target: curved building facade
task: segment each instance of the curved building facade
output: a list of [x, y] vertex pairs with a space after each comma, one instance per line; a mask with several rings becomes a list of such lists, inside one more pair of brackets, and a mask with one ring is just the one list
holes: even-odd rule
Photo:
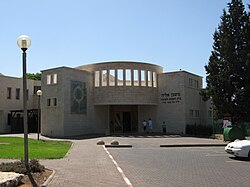
[[157, 74], [163, 73], [163, 68], [159, 66], [151, 64], [134, 62], [105, 62], [91, 65], [81, 66], [76, 69], [88, 71], [94, 74], [94, 105], [110, 105], [125, 104], [123, 105], [132, 104], [130, 105], [136, 104], [136, 105], [140, 104], [157, 105]]
[[151, 118], [153, 121], [153, 132], [162, 132], [162, 123], [166, 124], [166, 129], [167, 133], [181, 134], [185, 132], [186, 125], [194, 123], [208, 125], [211, 123], [209, 107], [209, 103], [202, 102], [199, 92], [202, 87], [202, 78], [194, 74], [184, 71], [163, 73], [163, 67], [149, 63], [118, 61], [115, 62], [107, 62], [85, 65], [74, 68], [62, 67], [50, 69], [42, 71], [42, 87], [43, 91], [42, 108], [42, 134], [49, 136], [62, 137], [89, 134], [143, 133], [143, 127], [142, 122]]

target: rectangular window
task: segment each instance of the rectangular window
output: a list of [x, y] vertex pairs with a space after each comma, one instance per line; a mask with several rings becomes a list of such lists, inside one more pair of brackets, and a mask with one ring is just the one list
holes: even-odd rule
[[131, 70], [130, 69], [126, 69], [125, 71], [125, 75], [126, 79], [125, 77], [126, 82], [126, 86], [131, 86]]
[[95, 71], [95, 87], [99, 87], [100, 85], [100, 71]]
[[152, 87], [152, 75], [151, 71], [148, 71], [148, 77], [147, 75], [148, 81], [148, 87]]
[[102, 86], [107, 86], [107, 70], [102, 70], [102, 78], [101, 76], [102, 80]]
[[115, 70], [109, 70], [109, 86], [115, 86]]
[[157, 87], [157, 76], [156, 72], [153, 72], [153, 87]]
[[190, 112], [190, 116], [191, 118], [194, 117], [194, 110], [191, 109]]
[[199, 118], [198, 117], [200, 116], [199, 111], [200, 110], [195, 110], [195, 117]]
[[9, 86], [7, 89], [7, 99], [11, 99], [11, 88]]
[[16, 88], [16, 100], [19, 100], [20, 98], [20, 88]]
[[189, 78], [189, 86], [192, 87], [192, 80], [193, 79]]
[[56, 106], [57, 106], [57, 98], [53, 98], [53, 105]]
[[145, 70], [141, 70], [141, 86], [146, 86], [146, 75], [145, 72], [146, 74]]
[[51, 99], [49, 97], [47, 100], [47, 106], [51, 106]]
[[57, 84], [57, 74], [53, 74], [53, 84]]
[[138, 70], [134, 70], [134, 81], [133, 79], [134, 83], [134, 86], [139, 86], [139, 77]]
[[47, 85], [50, 85], [51, 83], [51, 75], [47, 75]]
[[118, 75], [117, 80], [117, 85], [119, 86], [123, 86], [123, 69], [118, 69], [117, 72], [117, 77]]

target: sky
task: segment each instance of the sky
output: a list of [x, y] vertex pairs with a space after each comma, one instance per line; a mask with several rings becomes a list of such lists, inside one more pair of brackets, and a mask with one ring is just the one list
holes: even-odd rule
[[[194, 73], [204, 77], [204, 85], [206, 74], [204, 67], [208, 62], [209, 57], [211, 53], [213, 42], [213, 35], [220, 22], [220, 18], [224, 8], [227, 8], [227, 4], [231, 0], [42, 0], [38, 1], [30, 0], [0, 0], [0, 39], [1, 43], [0, 48], [0, 73], [8, 76], [21, 77], [22, 73], [22, 57], [21, 52], [16, 43], [18, 36], [24, 34], [30, 36], [31, 40], [31, 46], [27, 52], [27, 72], [32, 73], [36, 73], [46, 69], [63, 66], [72, 67], [100, 62], [117, 61], [131, 61], [151, 63], [159, 65], [164, 68], [164, 72], [179, 71], [180, 69]], [[250, 0], [242, 0], [245, 6]]]

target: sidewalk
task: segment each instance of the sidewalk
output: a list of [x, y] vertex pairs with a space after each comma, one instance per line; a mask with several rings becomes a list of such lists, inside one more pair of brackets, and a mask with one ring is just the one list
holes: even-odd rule
[[[106, 186], [118, 187], [127, 186], [120, 174], [117, 170], [115, 166], [112, 162], [102, 146], [96, 144], [98, 140], [103, 140], [105, 144], [109, 144], [113, 140], [117, 140], [121, 144], [129, 144], [133, 146], [132, 148], [121, 148], [124, 149], [160, 148], [160, 145], [178, 146], [183, 145], [193, 145], [197, 146], [206, 144], [207, 145], [218, 145], [223, 146], [227, 144], [220, 140], [201, 138], [186, 137], [162, 135], [163, 136], [152, 136], [148, 135], [146, 136], [120, 136], [118, 137], [114, 136], [94, 138], [84, 139], [66, 139], [73, 142], [73, 145], [69, 151], [65, 158], [61, 159], [49, 160], [44, 160], [40, 159], [40, 163], [46, 166], [48, 168], [53, 169], [57, 172], [48, 186], [53, 187], [73, 186], [76, 187], [80, 186], [97, 187], [108, 187]], [[36, 134], [30, 134], [28, 138], [36, 138]], [[13, 136], [17, 136], [21, 137], [24, 135], [21, 134], [17, 135], [10, 135]], [[41, 139], [51, 139], [45, 137], [41, 136]], [[7, 160], [0, 159], [0, 162], [7, 161]], [[7, 135], [0, 135], [3, 136], [9, 136]]]

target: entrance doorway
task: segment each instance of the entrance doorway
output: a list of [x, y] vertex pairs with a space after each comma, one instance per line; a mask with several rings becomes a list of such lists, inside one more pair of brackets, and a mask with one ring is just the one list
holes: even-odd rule
[[117, 105], [113, 106], [110, 106], [110, 133], [116, 133], [114, 134], [121, 133], [134, 133], [138, 132], [138, 106], [134, 105]]
[[124, 133], [131, 132], [131, 112], [123, 112], [123, 131]]

